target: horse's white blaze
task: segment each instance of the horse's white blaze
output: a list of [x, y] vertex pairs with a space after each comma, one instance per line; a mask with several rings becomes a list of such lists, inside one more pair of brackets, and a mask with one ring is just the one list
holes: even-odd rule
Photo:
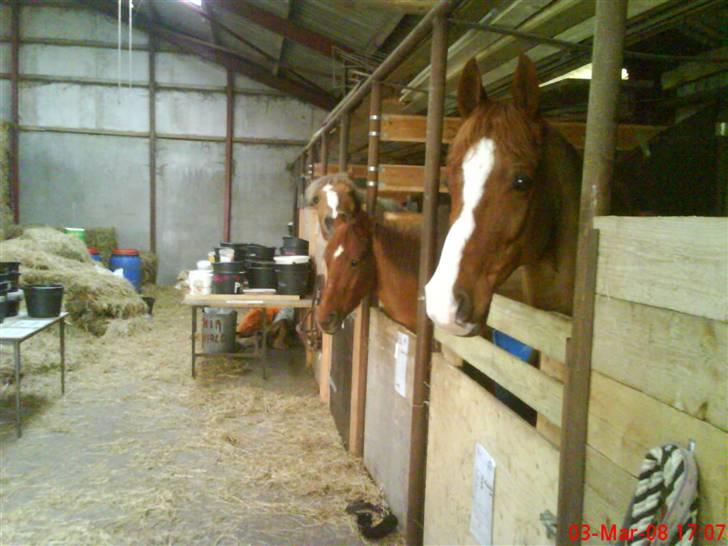
[[336, 249], [333, 255], [334, 260], [335, 259], [339, 257], [343, 252], [344, 250], [342, 245], [339, 245]]
[[338, 212], [337, 210], [339, 202], [339, 197], [337, 192], [333, 188], [332, 184], [327, 184], [323, 189], [326, 196], [328, 206], [331, 210], [331, 218], [336, 219]]
[[454, 287], [459, 272], [463, 251], [475, 228], [474, 210], [484, 194], [487, 179], [493, 167], [495, 155], [495, 146], [492, 140], [483, 138], [471, 147], [465, 156], [462, 167], [463, 171], [462, 208], [460, 214], [449, 230], [436, 271], [426, 286], [426, 306], [428, 315], [437, 326], [455, 335], [465, 335], [471, 333], [476, 324], [456, 324], [457, 305], [454, 294]]

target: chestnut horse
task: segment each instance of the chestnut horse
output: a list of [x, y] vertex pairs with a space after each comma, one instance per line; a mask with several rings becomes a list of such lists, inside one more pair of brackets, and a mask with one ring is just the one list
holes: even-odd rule
[[[329, 240], [333, 232], [334, 222], [338, 219], [345, 221], [357, 215], [359, 211], [363, 209], [365, 198], [364, 192], [357, 188], [353, 181], [344, 173], [326, 175], [312, 181], [305, 192], [305, 202], [307, 206], [315, 207], [321, 232], [325, 240]], [[377, 214], [387, 211], [401, 211], [402, 207], [393, 200], [384, 198], [377, 198]]]
[[383, 309], [392, 319], [413, 331], [416, 327], [416, 320], [420, 235], [420, 223], [403, 225], [382, 219], [372, 220], [361, 210], [350, 221], [337, 220], [332, 236], [326, 246], [325, 257], [327, 268], [327, 278], [317, 310], [317, 321], [324, 332], [334, 334], [340, 327], [345, 317], [355, 309], [366, 295], [374, 291]]
[[581, 159], [572, 146], [538, 114], [539, 88], [534, 64], [525, 56], [520, 57], [512, 88], [513, 102], [503, 103], [488, 99], [482, 86], [480, 73], [474, 59], [467, 64], [459, 81], [457, 103], [463, 122], [450, 147], [448, 158], [448, 179], [452, 203], [450, 227], [436, 271], [426, 287], [427, 313], [437, 326], [456, 335], [478, 334], [485, 325], [494, 291], [521, 265], [523, 273], [523, 292], [526, 303], [538, 308], [571, 314], [576, 248], [581, 172]]

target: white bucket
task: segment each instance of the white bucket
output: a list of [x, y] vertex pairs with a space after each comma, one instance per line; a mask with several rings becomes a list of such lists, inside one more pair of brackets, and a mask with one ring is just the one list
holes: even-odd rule
[[188, 277], [188, 281], [191, 295], [207, 295], [211, 294], [213, 272], [209, 270], [203, 270], [199, 269], [190, 271]]

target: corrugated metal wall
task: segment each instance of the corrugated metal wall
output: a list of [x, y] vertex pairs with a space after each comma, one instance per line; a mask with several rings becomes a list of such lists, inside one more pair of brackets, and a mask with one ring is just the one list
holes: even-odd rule
[[[132, 87], [128, 87], [128, 52], [123, 52], [122, 77], [127, 85], [117, 88], [116, 22], [85, 9], [39, 6], [22, 7], [20, 26], [20, 221], [26, 223], [84, 226], [114, 226], [117, 230], [121, 245], [145, 249], [149, 247], [149, 110], [147, 38], [142, 32], [134, 35]], [[224, 142], [226, 127], [226, 71], [191, 55], [171, 51], [163, 45], [156, 55], [157, 207], [157, 249], [160, 259], [160, 283], [172, 283], [180, 270], [192, 267], [223, 236]], [[293, 187], [286, 165], [293, 160], [299, 147], [320, 123], [325, 112], [241, 76], [236, 76], [231, 239], [277, 245], [291, 219]], [[9, 36], [10, 6], [0, 4], [0, 119], [10, 119], [10, 53]]]

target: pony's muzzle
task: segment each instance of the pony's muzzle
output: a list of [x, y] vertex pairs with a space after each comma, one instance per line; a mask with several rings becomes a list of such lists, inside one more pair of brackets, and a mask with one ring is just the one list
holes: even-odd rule
[[472, 324], [473, 305], [471, 296], [464, 290], [456, 290], [454, 295], [456, 304], [455, 322], [460, 326], [468, 326]]
[[326, 229], [328, 233], [332, 233], [333, 232], [334, 224], [334, 220], [331, 216], [327, 215], [325, 218], [324, 223]]
[[342, 321], [338, 313], [333, 311], [325, 315], [324, 319], [319, 319], [319, 325], [322, 330], [326, 333], [331, 335], [336, 333], [339, 329]]

